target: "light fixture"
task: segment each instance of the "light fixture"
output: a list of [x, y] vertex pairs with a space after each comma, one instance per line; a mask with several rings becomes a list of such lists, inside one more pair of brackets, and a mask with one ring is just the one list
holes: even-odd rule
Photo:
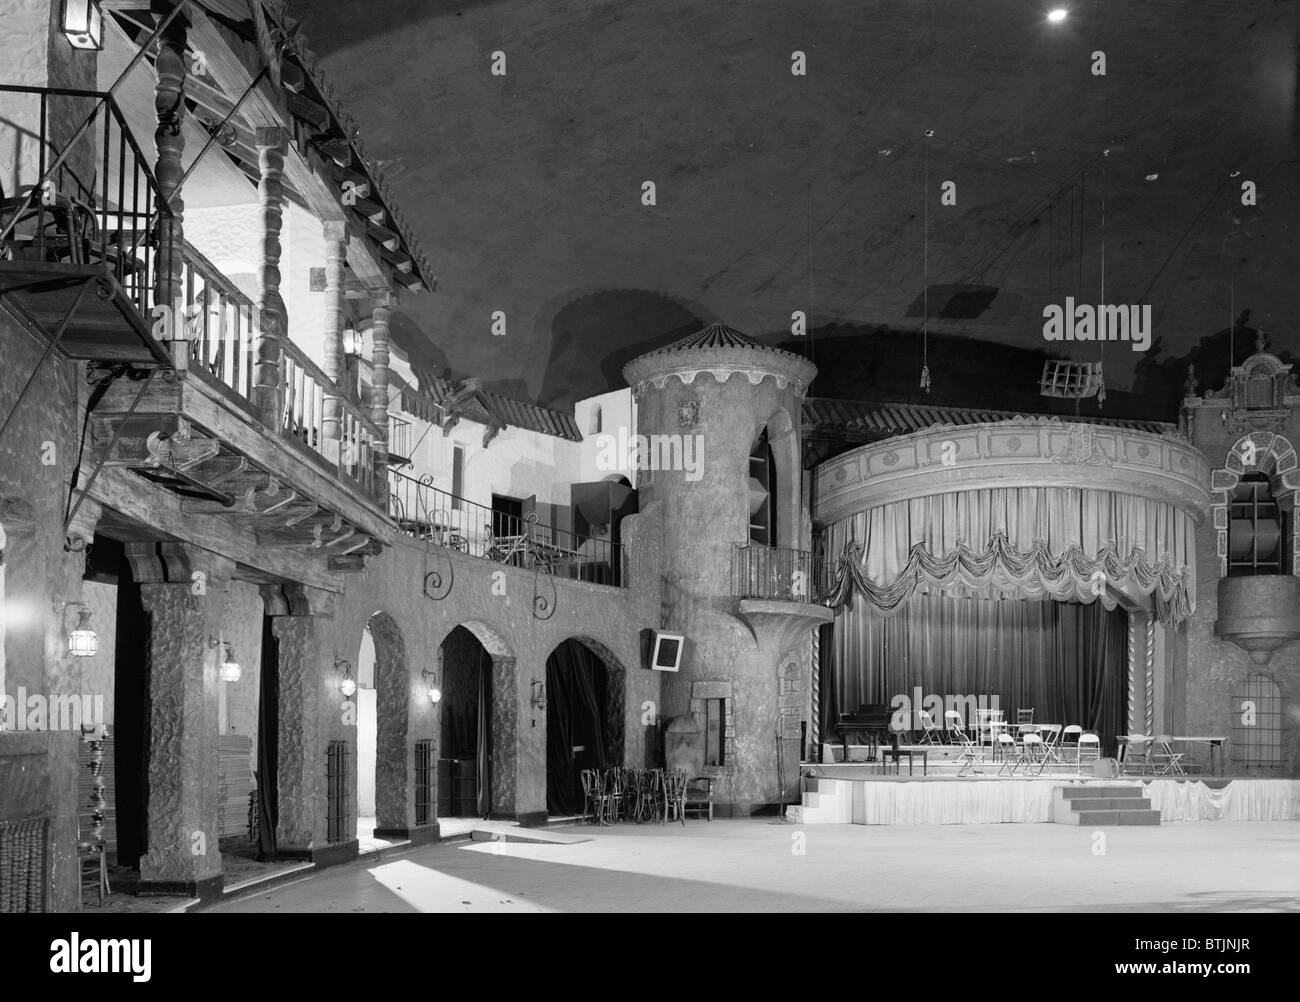
[[342, 332], [342, 343], [345, 356], [350, 357], [357, 357], [361, 355], [362, 336], [354, 327], [348, 326]]
[[1052, 23], [1061, 23], [1068, 17], [1068, 11], [1063, 8], [1056, 8], [1048, 12], [1047, 17], [1048, 21]]
[[80, 607], [79, 619], [76, 628], [69, 633], [69, 653], [74, 656], [81, 657], [90, 657], [96, 655], [99, 650], [99, 639], [90, 622], [91, 618], [91, 613], [84, 603], [74, 603]]
[[[437, 704], [441, 698], [441, 692], [437, 685], [431, 682], [429, 686], [428, 694], [431, 704]], [[426, 668], [422, 670], [422, 676], [427, 680], [436, 679], [436, 670]]]
[[224, 655], [218, 669], [219, 679], [224, 682], [234, 683], [240, 681], [242, 674], [242, 669], [235, 658], [232, 645], [228, 642], [222, 641], [214, 637], [210, 637], [208, 643], [209, 649], [215, 649], [219, 646], [224, 647]]
[[62, 21], [62, 32], [74, 48], [89, 50], [103, 50], [103, 26], [102, 13], [97, 0], [63, 0]]
[[1159, 176], [1158, 173], [1152, 173], [1145, 176], [1145, 180], [1148, 182], [1152, 182], [1157, 180]]
[[349, 699], [356, 693], [357, 685], [352, 676], [352, 666], [350, 662], [336, 657], [335, 664], [335, 669], [342, 672], [342, 678], [338, 686], [344, 697]]
[[531, 703], [534, 708], [540, 711], [545, 710], [546, 706], [545, 699], [545, 684], [542, 680], [532, 679], [531, 684], [532, 694], [531, 699]]

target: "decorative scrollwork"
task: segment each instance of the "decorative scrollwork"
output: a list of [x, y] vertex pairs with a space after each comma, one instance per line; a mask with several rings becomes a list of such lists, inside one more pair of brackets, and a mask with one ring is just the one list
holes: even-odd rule
[[434, 601], [441, 601], [449, 595], [454, 585], [454, 564], [449, 560], [437, 557], [439, 566], [435, 569], [426, 572], [423, 584], [425, 597]]
[[[539, 571], [534, 577], [533, 616], [540, 621], [549, 620], [554, 614], [558, 600], [558, 595], [553, 581], [549, 571], [543, 573]], [[544, 579], [548, 583], [549, 597], [539, 588], [539, 582]]]

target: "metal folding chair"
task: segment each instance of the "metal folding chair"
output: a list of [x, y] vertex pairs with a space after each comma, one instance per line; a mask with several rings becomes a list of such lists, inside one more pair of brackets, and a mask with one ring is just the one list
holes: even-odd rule
[[1070, 724], [1063, 729], [1059, 745], [1059, 752], [1062, 762], [1072, 762], [1077, 768], [1078, 762], [1078, 744], [1083, 731], [1080, 725]]
[[1043, 741], [1043, 746], [1044, 769], [1049, 764], [1055, 764], [1061, 761], [1059, 750], [1062, 728], [1060, 724], [1043, 724], [1038, 726], [1037, 732]]
[[1031, 766], [1037, 765], [1036, 775], [1041, 775], [1047, 763], [1046, 743], [1036, 730], [1024, 732], [1021, 741], [1021, 757], [1027, 773]]
[[962, 750], [958, 756], [957, 760], [961, 765], [957, 776], [963, 776], [971, 771], [980, 772], [976, 767], [979, 761], [974, 740], [966, 731], [959, 711], [951, 710], [945, 712], [945, 725], [952, 737], [954, 743], [960, 745]]
[[937, 737], [938, 730], [931, 715], [928, 711], [922, 709], [917, 711], [917, 715], [921, 725], [921, 744], [936, 745], [940, 743]]
[[1024, 763], [1022, 747], [1018, 746], [1013, 736], [1007, 733], [1002, 733], [997, 736], [997, 743], [1002, 764], [999, 769], [998, 774], [1014, 775], [1017, 768]]
[[1152, 739], [1144, 735], [1128, 735], [1124, 744], [1120, 770], [1127, 775], [1135, 774], [1144, 775], [1153, 766], [1152, 761], [1153, 743]]
[[1100, 740], [1098, 735], [1090, 731], [1082, 734], [1079, 739], [1077, 751], [1077, 763], [1079, 771], [1082, 772], [1085, 762], [1094, 763], [1100, 759]]
[[1172, 737], [1167, 734], [1160, 734], [1154, 740], [1154, 749], [1152, 755], [1152, 763], [1156, 775], [1187, 775], [1180, 763], [1185, 754], [1174, 751], [1172, 747]]

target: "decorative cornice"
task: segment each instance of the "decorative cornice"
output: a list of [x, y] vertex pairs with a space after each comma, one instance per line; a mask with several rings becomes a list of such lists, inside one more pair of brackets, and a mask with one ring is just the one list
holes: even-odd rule
[[701, 374], [710, 373], [718, 383], [724, 383], [734, 375], [741, 374], [757, 387], [764, 379], [771, 378], [781, 390], [792, 388], [802, 398], [817, 372], [815, 365], [800, 356], [786, 350], [766, 346], [723, 324], [713, 324], [688, 337], [640, 356], [628, 363], [623, 370], [624, 379], [633, 387], [634, 396], [639, 397], [652, 387], [661, 391], [672, 376], [688, 386]]

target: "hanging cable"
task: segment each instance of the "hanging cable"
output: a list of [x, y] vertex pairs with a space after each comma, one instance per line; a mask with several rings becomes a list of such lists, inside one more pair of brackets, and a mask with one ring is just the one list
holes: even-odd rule
[[1100, 329], [1104, 308], [1106, 303], [1105, 288], [1106, 215], [1106, 196], [1108, 184], [1108, 159], [1110, 151], [1107, 149], [1103, 151], [1100, 203], [1100, 296], [1098, 308], [1098, 325], [1097, 334], [1099, 347], [1097, 400], [1099, 409], [1103, 408], [1106, 397], [1104, 378], [1104, 352], [1106, 340], [1106, 332]]
[[933, 130], [925, 130], [922, 147], [923, 153], [923, 320], [922, 324], [923, 342], [923, 363], [920, 379], [920, 388], [928, 395], [931, 389], [931, 380], [928, 364], [928, 214], [929, 195], [928, 160], [929, 138], [933, 137]]

